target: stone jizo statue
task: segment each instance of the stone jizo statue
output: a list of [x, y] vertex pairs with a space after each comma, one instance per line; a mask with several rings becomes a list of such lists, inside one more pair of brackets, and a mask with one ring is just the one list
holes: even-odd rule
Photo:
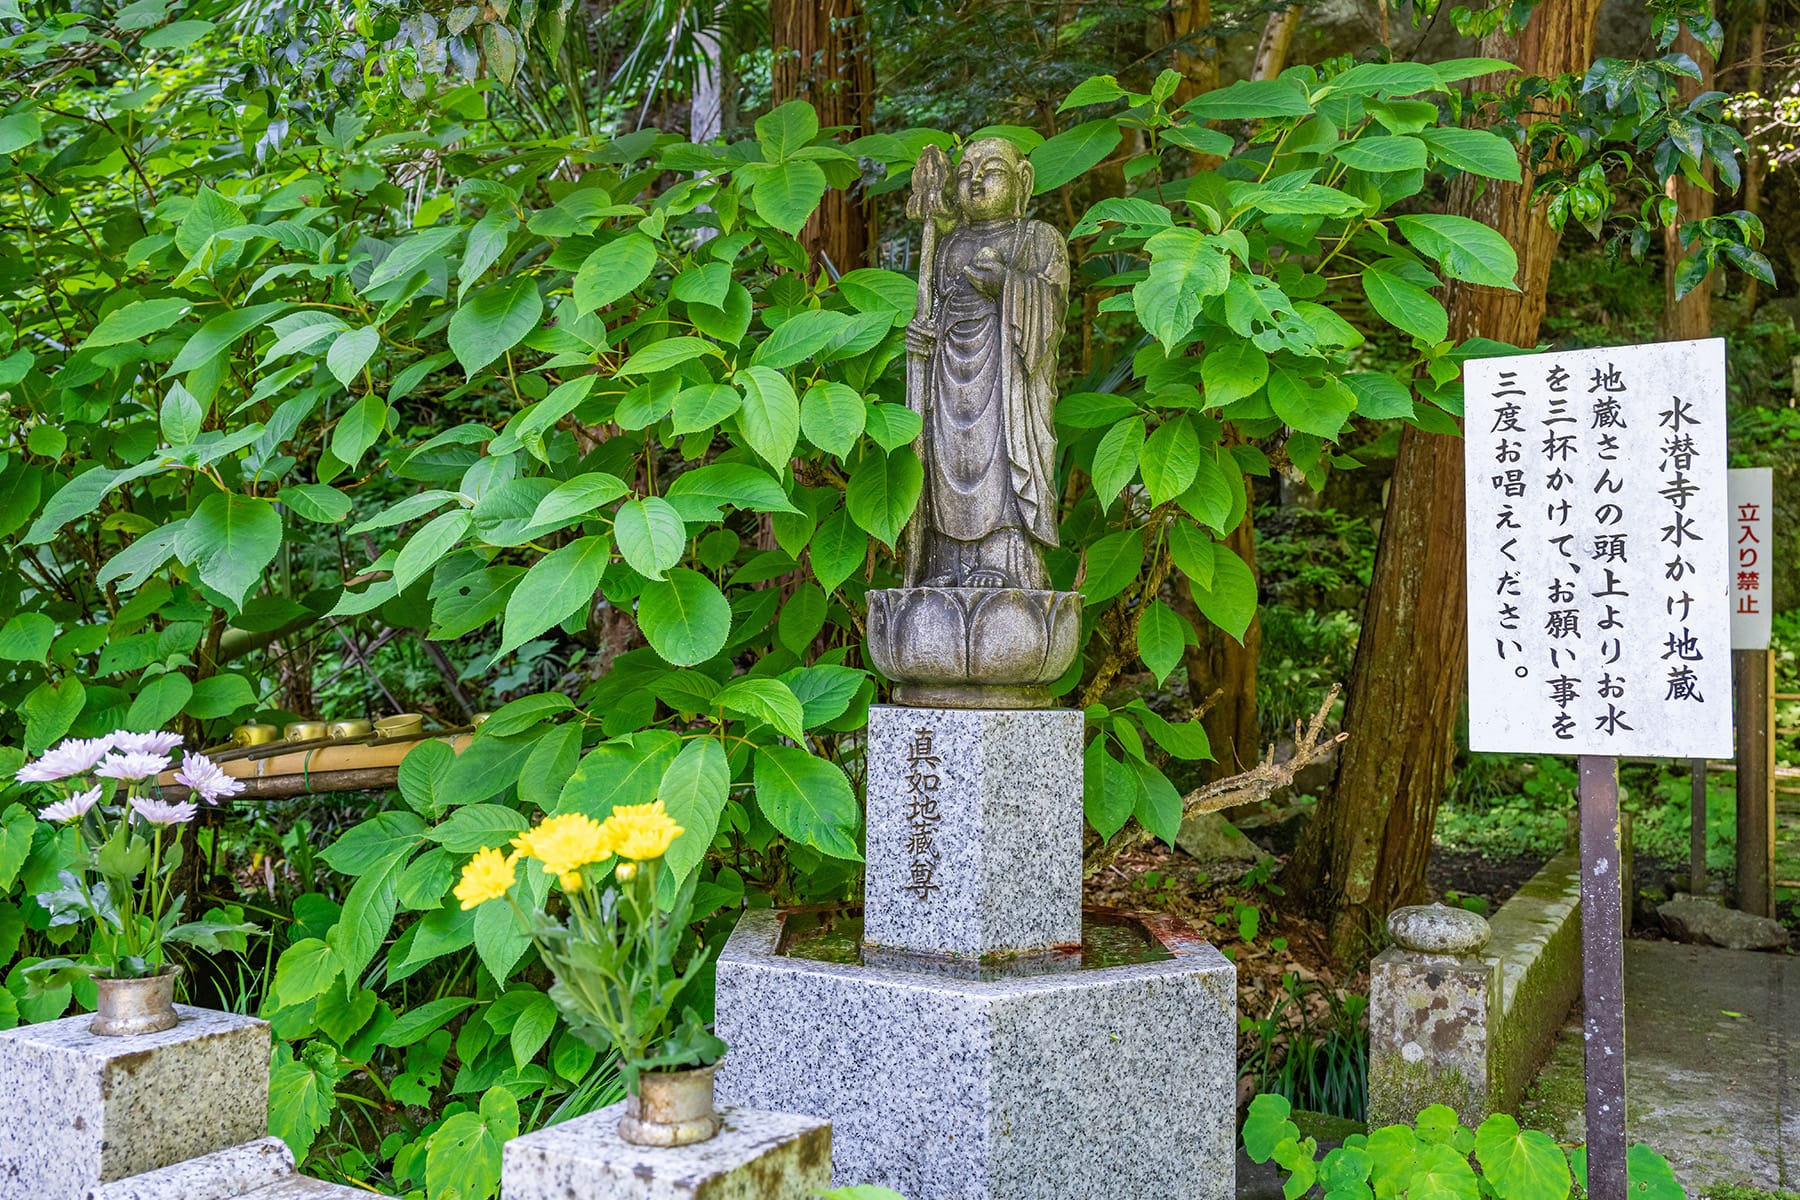
[[905, 532], [902, 587], [869, 592], [867, 639], [870, 660], [891, 683], [895, 702], [918, 707], [1003, 708], [1045, 707], [1078, 653], [1081, 597], [1051, 590], [1042, 551], [1058, 541], [1054, 424], [1057, 354], [1067, 302], [1069, 267], [1065, 241], [1056, 229], [1027, 215], [1034, 183], [1033, 166], [1007, 141], [987, 137], [965, 146], [953, 172], [943, 151], [929, 147], [916, 163], [908, 214], [923, 223], [918, 313], [907, 329], [908, 403], [923, 419], [915, 447], [925, 471], [921, 500]]
[[926, 222], [918, 315], [908, 327], [909, 402], [924, 420], [918, 449], [924, 468], [923, 497], [909, 530], [905, 575], [908, 586], [1047, 589], [1041, 547], [1057, 545], [1054, 411], [1056, 361], [1067, 301], [1069, 266], [1064, 238], [1055, 228], [1026, 216], [1034, 170], [1009, 141], [988, 137], [968, 144], [952, 175], [942, 151], [929, 147], [915, 169], [912, 210]]

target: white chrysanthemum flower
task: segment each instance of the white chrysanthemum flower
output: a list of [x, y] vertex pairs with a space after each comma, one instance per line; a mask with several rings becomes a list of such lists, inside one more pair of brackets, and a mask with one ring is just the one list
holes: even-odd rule
[[91, 771], [106, 755], [111, 748], [110, 738], [66, 739], [47, 752], [37, 761], [19, 769], [14, 779], [19, 783], [50, 782]]
[[55, 802], [39, 810], [38, 815], [40, 819], [53, 822], [70, 821], [80, 819], [100, 800], [103, 790], [102, 784]]
[[159, 825], [169, 825], [185, 823], [194, 819], [198, 811], [198, 806], [189, 802], [170, 802], [148, 797], [132, 797], [129, 802], [133, 810], [146, 821]]
[[222, 798], [238, 794], [244, 790], [244, 783], [228, 774], [208, 757], [197, 752], [185, 754], [174, 776], [175, 782], [188, 787], [208, 804], [215, 804]]
[[114, 749], [127, 753], [137, 753], [165, 755], [182, 744], [183, 738], [179, 734], [163, 731], [148, 733], [137, 733], [118, 731], [111, 735], [111, 742]]
[[170, 768], [170, 759], [164, 754], [134, 751], [122, 753], [116, 752], [108, 755], [93, 772], [98, 776], [134, 782], [151, 778]]

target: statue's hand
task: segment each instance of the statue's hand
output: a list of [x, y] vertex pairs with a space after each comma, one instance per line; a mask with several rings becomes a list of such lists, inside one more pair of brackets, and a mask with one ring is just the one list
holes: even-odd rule
[[964, 270], [965, 275], [971, 284], [979, 293], [990, 298], [998, 296], [1002, 291], [1006, 274], [1005, 265], [991, 247], [983, 247]]
[[917, 318], [908, 323], [906, 331], [906, 343], [909, 353], [922, 356], [929, 355], [939, 334], [939, 329], [936, 323], [927, 319]]

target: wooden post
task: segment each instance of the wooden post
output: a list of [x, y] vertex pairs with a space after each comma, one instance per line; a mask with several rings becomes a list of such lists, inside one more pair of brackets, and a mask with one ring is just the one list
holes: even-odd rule
[[1737, 755], [1736, 788], [1736, 835], [1737, 904], [1741, 910], [1761, 916], [1774, 917], [1775, 763], [1773, 729], [1774, 660], [1769, 649], [1733, 651]]
[[1690, 765], [1690, 894], [1699, 897], [1706, 894], [1707, 886], [1706, 834], [1707, 816], [1706, 759], [1692, 759]]
[[1589, 1200], [1625, 1200], [1627, 1189], [1626, 1158], [1623, 921], [1617, 758], [1583, 755], [1578, 759], [1581, 875], [1580, 888], [1584, 1009], [1584, 1060], [1586, 1087], [1586, 1140]]

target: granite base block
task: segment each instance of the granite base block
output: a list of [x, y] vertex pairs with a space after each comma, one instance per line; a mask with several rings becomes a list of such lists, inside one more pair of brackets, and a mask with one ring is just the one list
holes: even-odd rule
[[1390, 947], [1371, 963], [1369, 1023], [1371, 1039], [1367, 1123], [1371, 1129], [1399, 1122], [1413, 1123], [1423, 1109], [1437, 1103], [1449, 1106], [1472, 1128], [1498, 1107], [1497, 1081], [1492, 1066], [1495, 1030], [1499, 1022], [1500, 970], [1497, 962], [1477, 957], [1448, 957]]
[[87, 1015], [0, 1032], [0, 1178], [0, 1199], [81, 1200], [89, 1188], [180, 1163], [265, 1136], [271, 1036], [266, 1022], [226, 1013], [177, 1005], [180, 1023], [167, 1031], [130, 1037], [98, 1037], [89, 1032]]
[[1081, 941], [1082, 761], [1083, 714], [1076, 710], [997, 710], [901, 707], [872, 706], [869, 723], [865, 930], [868, 945], [912, 952], [975, 957], [1036, 952]]
[[1190, 936], [1161, 939], [1176, 955], [1166, 961], [991, 980], [787, 958], [777, 954], [783, 913], [746, 912], [722, 954], [717, 969], [717, 1031], [731, 1046], [716, 1085], [722, 1102], [808, 1113], [831, 1120], [834, 1179], [840, 1185], [878, 1183], [912, 1200], [1085, 1200], [1102, 1196], [1229, 1200], [1235, 1195], [1236, 968], [1212, 947]]
[[504, 1146], [501, 1200], [756, 1200], [807, 1200], [830, 1185], [832, 1127], [823, 1120], [786, 1113], [722, 1106], [723, 1128], [712, 1140], [684, 1147], [646, 1147], [627, 1144], [617, 1134], [617, 1124], [625, 1108], [623, 1103], [512, 1140]]

